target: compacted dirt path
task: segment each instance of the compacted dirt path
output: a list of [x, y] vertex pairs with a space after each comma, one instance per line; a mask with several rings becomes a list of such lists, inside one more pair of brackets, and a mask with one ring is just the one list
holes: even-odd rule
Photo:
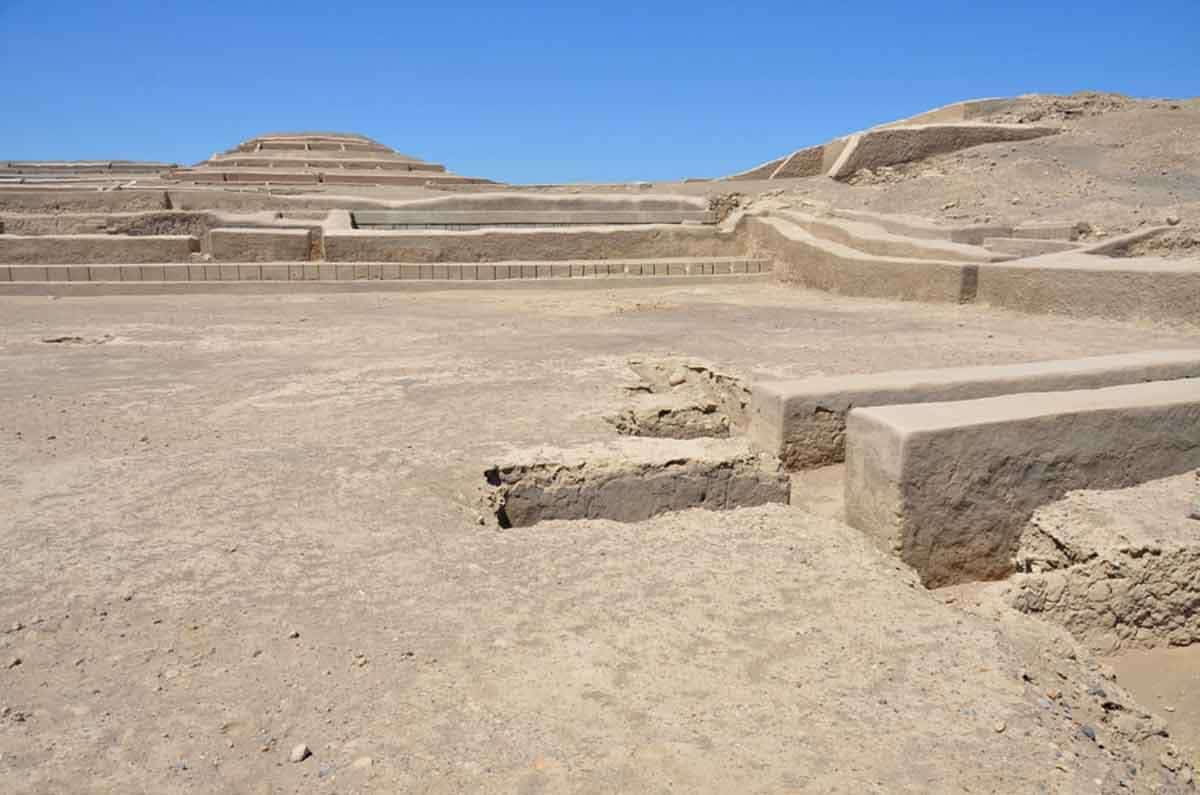
[[980, 309], [852, 300], [757, 284], [623, 290], [470, 292], [418, 295], [5, 299], [0, 304], [0, 716], [0, 788], [10, 792], [913, 791], [1111, 791], [1158, 788], [1166, 768], [1143, 759], [1085, 698], [1071, 711], [1045, 699], [1046, 682], [1087, 692], [1106, 675], [1055, 632], [1022, 618], [1035, 643], [922, 589], [912, 574], [834, 520], [784, 506], [666, 515], [645, 523], [555, 522], [501, 531], [478, 504], [484, 468], [517, 446], [574, 444], [613, 438], [604, 416], [618, 403], [630, 355], [681, 353], [760, 378], [1013, 361], [1195, 345], [1194, 335], [1168, 329], [1025, 317]]

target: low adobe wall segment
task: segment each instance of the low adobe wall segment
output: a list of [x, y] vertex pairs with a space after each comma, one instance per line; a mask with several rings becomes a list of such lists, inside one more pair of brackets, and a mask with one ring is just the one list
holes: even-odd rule
[[472, 231], [409, 231], [325, 230], [324, 243], [325, 259], [336, 262], [481, 262], [501, 260], [549, 260], [736, 256], [742, 253], [741, 241], [732, 233], [706, 226], [642, 225], [643, 226], [546, 229], [487, 229]]
[[1067, 392], [1029, 393], [965, 401], [858, 408], [850, 413], [847, 426], [845, 499], [847, 521], [913, 566], [927, 585], [933, 587], [983, 579], [998, 579], [1011, 573], [1022, 531], [1034, 510], [1074, 489], [1120, 488], [1200, 467], [1200, 379], [1186, 379]]
[[980, 270], [977, 299], [980, 304], [1025, 312], [1080, 317], [1100, 317], [1115, 320], [1195, 324], [1200, 321], [1200, 261], [1154, 257], [1125, 257], [1117, 255], [1131, 243], [1164, 231], [1171, 227], [1150, 227], [1078, 250], [1049, 254], [1010, 262], [989, 264]]
[[963, 303], [974, 299], [978, 264], [922, 259], [871, 255], [845, 245], [817, 237], [790, 221], [772, 217], [746, 217], [743, 222], [750, 252], [759, 256], [770, 254], [776, 263], [776, 275], [782, 281], [804, 287], [847, 295], [934, 302]]
[[1126, 384], [1200, 377], [1200, 349], [1144, 352], [1007, 365], [914, 370], [788, 380], [757, 382], [752, 385], [749, 433], [756, 448], [777, 456], [788, 469], [797, 470], [834, 464], [845, 458], [846, 417], [853, 408], [968, 400], [1026, 392], [1050, 392], [1098, 388]]

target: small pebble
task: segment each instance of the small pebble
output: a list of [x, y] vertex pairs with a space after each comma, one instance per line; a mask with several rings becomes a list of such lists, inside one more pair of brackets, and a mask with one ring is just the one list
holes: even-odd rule
[[289, 755], [289, 760], [294, 763], [302, 762], [311, 756], [311, 751], [307, 745], [301, 742], [293, 747]]
[[1081, 733], [1088, 738], [1094, 741], [1096, 738], [1096, 732], [1094, 728], [1089, 725], [1083, 725], [1081, 728]]
[[370, 769], [373, 765], [373, 758], [364, 756], [357, 759], [351, 764], [354, 769]]
[[292, 629], [287, 636], [290, 639], [297, 639], [300, 637], [300, 633], [296, 630]]
[[995, 724], [993, 728], [998, 733], [1002, 733], [1006, 730], [1007, 726], [1005, 722], [1001, 721]]

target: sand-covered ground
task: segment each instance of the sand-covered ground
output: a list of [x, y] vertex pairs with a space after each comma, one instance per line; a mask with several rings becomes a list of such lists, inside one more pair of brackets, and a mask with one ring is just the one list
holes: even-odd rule
[[[834, 519], [791, 506], [666, 515], [645, 523], [553, 522], [502, 531], [479, 508], [483, 469], [519, 447], [584, 443], [613, 438], [604, 416], [620, 403], [630, 355], [681, 353], [754, 378], [1019, 361], [1195, 345], [1186, 330], [1014, 315], [980, 308], [854, 300], [759, 283], [662, 288], [244, 297], [7, 298], [0, 307], [0, 564], [0, 788], [10, 792], [927, 792], [1160, 791], [1172, 764], [1158, 720], [1145, 714], [1094, 659], [1049, 625], [1014, 613], [1001, 617], [961, 609]], [[1124, 704], [1118, 721], [1096, 693]], [[288, 761], [298, 743], [312, 756]]]

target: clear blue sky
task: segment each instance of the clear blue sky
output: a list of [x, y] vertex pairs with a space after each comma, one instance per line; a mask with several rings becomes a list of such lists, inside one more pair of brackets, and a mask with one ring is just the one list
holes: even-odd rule
[[442, 162], [456, 172], [518, 182], [658, 180], [734, 172], [807, 144], [963, 98], [1096, 89], [1148, 96], [1200, 95], [1200, 0], [1091, 0], [928, 1], [787, 2], [752, 4], [631, 0], [576, 7], [566, 4], [403, 3], [191, 0], [187, 2], [0, 1], [0, 159], [131, 158], [194, 162], [261, 132], [307, 129], [359, 131], [407, 153]]

